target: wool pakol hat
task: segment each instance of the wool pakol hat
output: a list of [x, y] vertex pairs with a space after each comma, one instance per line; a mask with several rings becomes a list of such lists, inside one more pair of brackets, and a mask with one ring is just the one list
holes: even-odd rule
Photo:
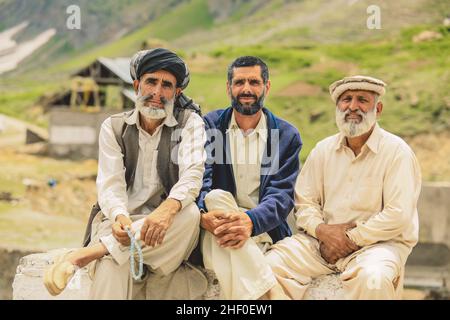
[[336, 103], [341, 94], [348, 90], [360, 90], [371, 91], [377, 93], [380, 97], [385, 94], [385, 90], [386, 84], [381, 80], [372, 77], [366, 76], [357, 75], [355, 76], [346, 77], [340, 80], [336, 81], [330, 85], [329, 90], [332, 100]]

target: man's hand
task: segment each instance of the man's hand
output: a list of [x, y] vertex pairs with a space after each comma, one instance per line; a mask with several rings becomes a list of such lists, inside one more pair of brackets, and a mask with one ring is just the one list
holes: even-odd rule
[[338, 254], [328, 247], [322, 242], [321, 244], [320, 242], [320, 253], [322, 257], [326, 262], [330, 264], [334, 264], [341, 258]]
[[233, 249], [237, 249], [242, 247], [250, 236], [251, 236], [253, 228], [253, 224], [249, 216], [244, 212], [229, 212], [227, 218], [221, 219], [218, 223], [213, 233], [217, 238], [219, 245], [224, 248], [228, 247]]
[[227, 219], [229, 216], [229, 214], [222, 211], [215, 210], [217, 211], [210, 211], [205, 213], [201, 215], [201, 227], [206, 230], [213, 234], [214, 234], [214, 230], [220, 225], [219, 222], [223, 219]]
[[115, 239], [120, 243], [125, 246], [129, 246], [130, 244], [130, 240], [126, 231], [125, 232], [125, 227], [130, 227], [132, 223], [131, 219], [128, 217], [122, 214], [121, 214], [116, 217], [115, 223], [112, 226], [112, 233]]
[[347, 256], [355, 251], [359, 250], [359, 247], [352, 241], [347, 237], [346, 232], [349, 229], [356, 227], [356, 224], [352, 222], [353, 223], [337, 224], [333, 225], [321, 224], [316, 228], [316, 234], [317, 238], [320, 242], [320, 251], [323, 258], [329, 263], [333, 264], [339, 259]]
[[145, 218], [144, 223], [141, 229], [140, 239], [145, 242], [145, 245], [152, 247], [159, 245], [163, 242], [165, 236], [168, 229], [171, 225], [175, 216], [181, 209], [181, 203], [177, 200], [168, 198], [157, 208]]

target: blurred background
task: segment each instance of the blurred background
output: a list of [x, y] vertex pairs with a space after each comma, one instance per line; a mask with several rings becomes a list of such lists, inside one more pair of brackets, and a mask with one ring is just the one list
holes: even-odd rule
[[272, 89], [266, 103], [271, 110], [298, 127], [304, 143], [300, 156], [302, 163], [318, 141], [336, 132], [333, 103], [327, 89], [333, 81], [348, 75], [363, 74], [380, 78], [388, 84], [380, 126], [404, 138], [414, 150], [422, 167], [423, 188], [419, 205], [421, 223], [420, 242], [408, 261], [405, 298], [424, 299], [448, 298], [450, 265], [450, 78], [450, 3], [446, 0], [399, 0], [395, 1], [365, 0], [131, 0], [0, 0], [0, 266], [0, 299], [11, 299], [11, 284], [19, 258], [29, 253], [64, 247], [80, 247], [90, 207], [96, 202], [97, 138], [100, 124], [108, 115], [133, 107], [134, 96], [129, 73], [129, 58], [138, 50], [162, 46], [173, 50], [185, 59], [191, 71], [191, 81], [185, 93], [201, 105], [203, 113], [229, 105], [226, 90], [226, 67], [239, 55], [257, 55], [269, 65]]

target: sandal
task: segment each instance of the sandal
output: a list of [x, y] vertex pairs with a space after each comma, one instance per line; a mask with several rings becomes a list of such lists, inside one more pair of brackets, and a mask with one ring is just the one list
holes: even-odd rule
[[54, 296], [59, 295], [66, 287], [77, 270], [77, 266], [66, 260], [68, 254], [75, 250], [69, 250], [55, 258], [53, 264], [44, 272], [44, 276], [43, 281], [44, 281], [44, 285], [49, 293]]

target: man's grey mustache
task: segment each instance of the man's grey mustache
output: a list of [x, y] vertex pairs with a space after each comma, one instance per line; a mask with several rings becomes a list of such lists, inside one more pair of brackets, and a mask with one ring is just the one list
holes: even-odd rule
[[[140, 102], [151, 102], [151, 100], [153, 100], [154, 95], [152, 94], [147, 95], [141, 96], [137, 98]], [[166, 98], [160, 97], [160, 99], [161, 103], [165, 104], [168, 100], [164, 99]]]

